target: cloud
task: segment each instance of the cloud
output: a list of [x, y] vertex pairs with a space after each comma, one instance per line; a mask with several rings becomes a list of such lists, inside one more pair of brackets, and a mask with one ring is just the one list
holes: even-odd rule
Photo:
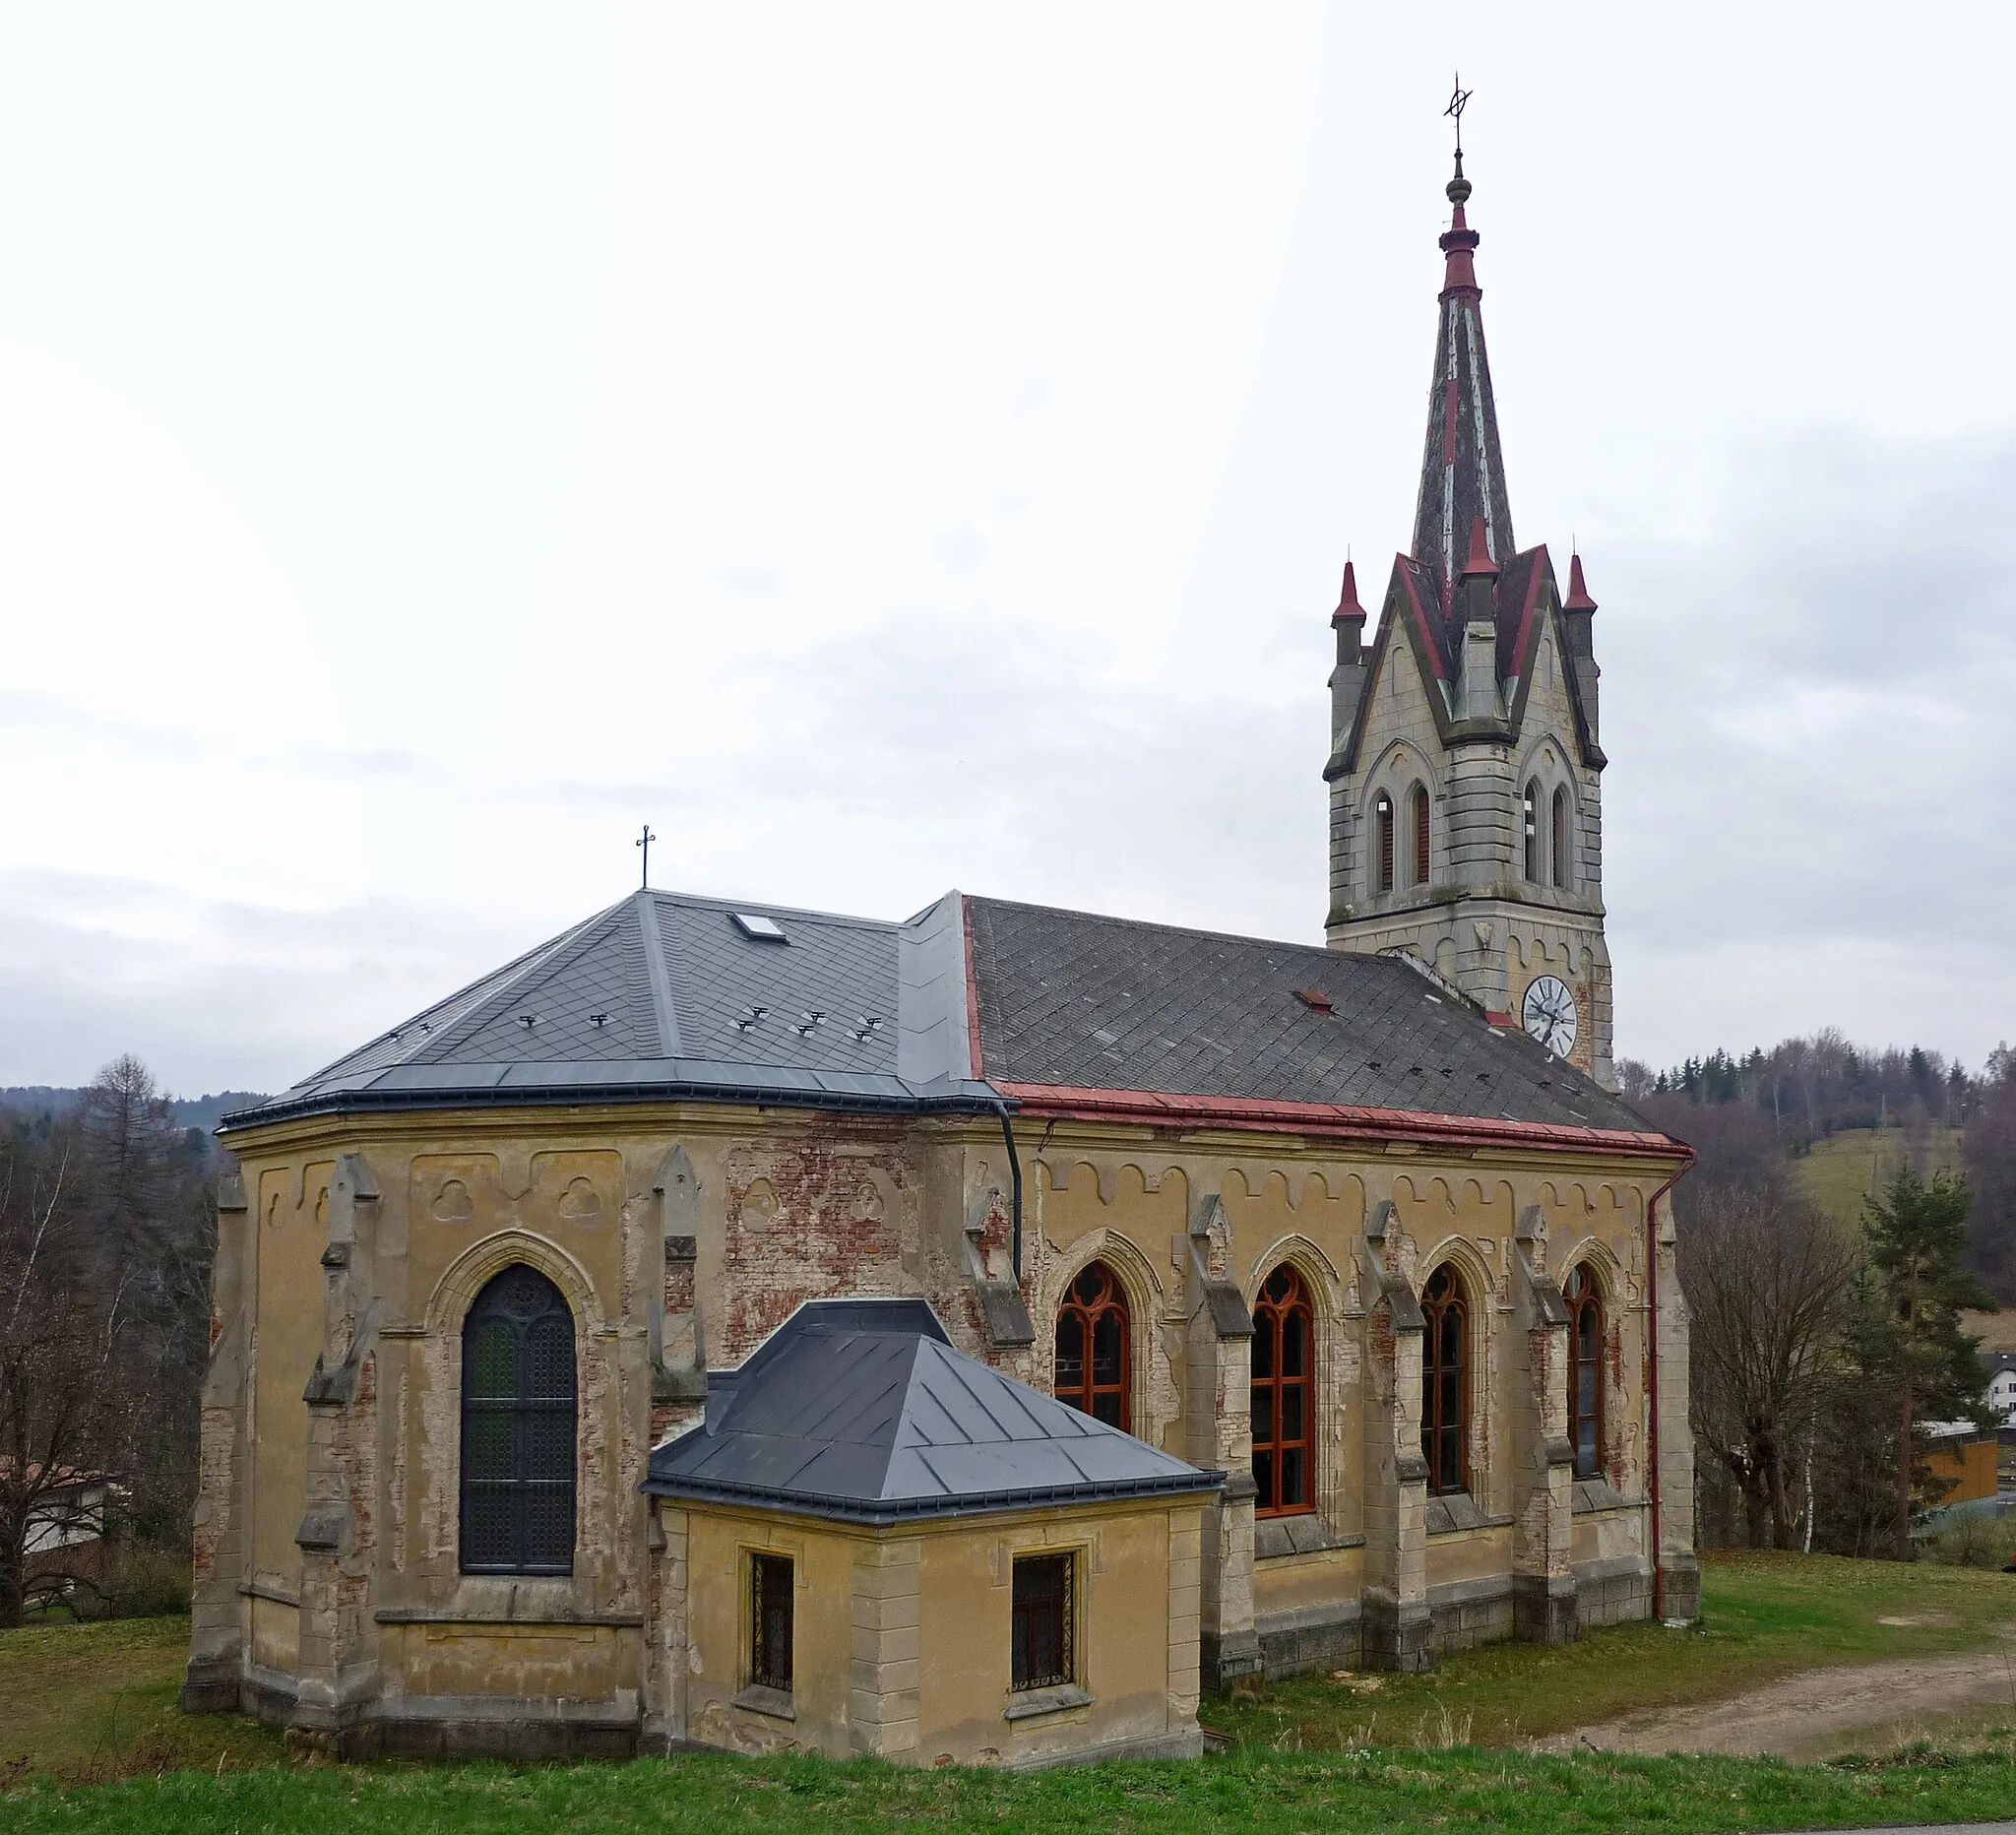
[[1620, 1050], [1662, 1058], [1832, 1023], [1871, 1041], [1922, 1040], [1978, 1061], [2011, 1025], [2016, 974], [2005, 947], [2016, 870], [2010, 814], [2016, 793], [2016, 553], [2004, 535], [2016, 479], [2016, 436], [1902, 441], [1832, 428], [1744, 446], [1727, 455], [1698, 538], [1613, 537], [1594, 571], [1605, 696], [1606, 896], [1617, 978]]

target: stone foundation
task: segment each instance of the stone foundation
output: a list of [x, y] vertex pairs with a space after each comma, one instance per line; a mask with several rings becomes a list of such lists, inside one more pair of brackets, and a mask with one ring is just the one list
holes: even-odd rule
[[1310, 1673], [1363, 1667], [1362, 1613], [1356, 1603], [1343, 1603], [1265, 1614], [1256, 1621], [1264, 1677], [1270, 1680]]

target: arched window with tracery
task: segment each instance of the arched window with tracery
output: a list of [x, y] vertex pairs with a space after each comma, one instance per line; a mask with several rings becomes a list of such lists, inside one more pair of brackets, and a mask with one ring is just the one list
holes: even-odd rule
[[1523, 803], [1524, 876], [1530, 883], [1541, 883], [1543, 879], [1541, 856], [1541, 842], [1538, 825], [1540, 788], [1537, 781], [1530, 781], [1524, 792]]
[[1391, 795], [1382, 791], [1377, 796], [1374, 807], [1374, 889], [1381, 893], [1392, 891], [1394, 884], [1395, 858], [1394, 809]]
[[1250, 1409], [1253, 1477], [1257, 1487], [1256, 1516], [1276, 1516], [1307, 1512], [1314, 1508], [1313, 1311], [1305, 1285], [1293, 1267], [1284, 1264], [1268, 1275], [1253, 1310]]
[[1569, 884], [1568, 800], [1565, 789], [1556, 787], [1551, 798], [1550, 853], [1553, 885], [1564, 888]]
[[1462, 1283], [1453, 1267], [1444, 1263], [1431, 1274], [1420, 1300], [1423, 1315], [1421, 1447], [1428, 1469], [1428, 1490], [1440, 1494], [1465, 1490], [1468, 1483], [1467, 1461], [1470, 1360], [1468, 1305]]
[[1431, 836], [1429, 795], [1424, 786], [1418, 784], [1413, 789], [1410, 796], [1413, 842], [1413, 884], [1418, 886], [1427, 885], [1431, 870]]
[[1601, 1291], [1586, 1266], [1577, 1265], [1562, 1289], [1570, 1318], [1568, 1388], [1569, 1436], [1574, 1452], [1574, 1475], [1579, 1479], [1602, 1477], [1604, 1317]]
[[497, 1274], [478, 1294], [463, 1329], [460, 1546], [460, 1568], [469, 1573], [572, 1574], [576, 1528], [577, 1371], [574, 1317], [560, 1289], [535, 1269], [518, 1264]]
[[1057, 1398], [1109, 1424], [1131, 1431], [1129, 1388], [1131, 1327], [1124, 1293], [1112, 1270], [1102, 1262], [1093, 1262], [1075, 1278], [1057, 1314], [1053, 1392]]

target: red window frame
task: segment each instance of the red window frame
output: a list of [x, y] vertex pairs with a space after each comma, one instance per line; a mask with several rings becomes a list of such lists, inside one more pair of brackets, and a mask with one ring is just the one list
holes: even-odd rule
[[1095, 1260], [1075, 1277], [1058, 1311], [1054, 1341], [1053, 1394], [1059, 1400], [1131, 1432], [1131, 1323], [1124, 1291], [1111, 1268]]
[[1256, 1517], [1270, 1517], [1308, 1513], [1315, 1509], [1314, 1357], [1315, 1350], [1313, 1309], [1303, 1280], [1292, 1266], [1283, 1263], [1270, 1274], [1254, 1306], [1250, 1410]]
[[1563, 1295], [1569, 1315], [1568, 1365], [1568, 1405], [1569, 1438], [1575, 1453], [1574, 1474], [1578, 1480], [1604, 1477], [1603, 1439], [1604, 1412], [1603, 1362], [1605, 1331], [1601, 1290], [1585, 1265], [1577, 1265], [1564, 1284]]
[[1467, 1491], [1470, 1390], [1469, 1308], [1463, 1283], [1451, 1263], [1436, 1267], [1424, 1288], [1420, 1303], [1424, 1321], [1422, 1363], [1421, 1448], [1428, 1467], [1428, 1489], [1433, 1495]]

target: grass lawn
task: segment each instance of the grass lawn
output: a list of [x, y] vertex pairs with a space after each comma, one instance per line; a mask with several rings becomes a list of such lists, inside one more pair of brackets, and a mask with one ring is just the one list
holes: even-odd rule
[[116, 1776], [128, 1770], [274, 1763], [283, 1755], [279, 1733], [240, 1716], [182, 1716], [176, 1704], [191, 1634], [186, 1616], [79, 1624], [60, 1621], [0, 1633], [0, 1779], [29, 1772], [72, 1779]]
[[1634, 1709], [1709, 1701], [1815, 1666], [1954, 1654], [1990, 1645], [1994, 1626], [2016, 1622], [2016, 1575], [1923, 1563], [1914, 1565], [1768, 1553], [1707, 1556], [1704, 1560], [1703, 1624], [1680, 1632], [1644, 1624], [1610, 1628], [1558, 1650], [1507, 1643], [1460, 1654], [1425, 1676], [1310, 1677], [1266, 1685], [1254, 1701], [1207, 1703], [1203, 1718], [1248, 1747], [1324, 1752], [1345, 1744], [1510, 1744], [1608, 1719]]
[[865, 1761], [840, 1766], [813, 1760], [748, 1762], [724, 1756], [550, 1768], [271, 1768], [215, 1775], [190, 1771], [69, 1792], [35, 1786], [0, 1801], [0, 1828], [25, 1834], [250, 1835], [339, 1828], [348, 1835], [432, 1835], [436, 1831], [546, 1832], [556, 1827], [665, 1831], [762, 1830], [765, 1835], [899, 1828], [964, 1831], [1070, 1830], [1115, 1835], [1223, 1830], [1261, 1835], [1319, 1829], [1345, 1831], [1463, 1827], [1524, 1832], [1762, 1830], [1992, 1818], [2016, 1811], [2016, 1762], [2007, 1756], [1938, 1757], [1875, 1767], [1791, 1767], [1767, 1761], [1518, 1757], [1471, 1750], [1446, 1752], [1354, 1751], [1323, 1756], [1228, 1756], [1194, 1764], [1115, 1765], [1017, 1777], [974, 1770], [903, 1770]]
[[[1863, 1201], [1872, 1188], [1883, 1190], [1912, 1160], [1911, 1146], [1900, 1128], [1887, 1128], [1879, 1136], [1874, 1129], [1847, 1130], [1814, 1142], [1810, 1152], [1790, 1161], [1794, 1181], [1827, 1214], [1850, 1226], [1859, 1225]], [[1961, 1171], [1960, 1130], [1935, 1126], [1928, 1130], [1922, 1171], [1927, 1177], [1938, 1171]]]
[[[1708, 1629], [1683, 1632], [1625, 1626], [1560, 1652], [1507, 1645], [1461, 1656], [1430, 1677], [1312, 1678], [1270, 1686], [1249, 1702], [1208, 1701], [1205, 1718], [1239, 1743], [1202, 1764], [1117, 1765], [1013, 1778], [990, 1772], [705, 1756], [620, 1765], [434, 1767], [395, 1762], [346, 1768], [284, 1762], [274, 1735], [234, 1716], [182, 1719], [171, 1706], [187, 1631], [183, 1619], [0, 1633], [0, 1757], [33, 1755], [0, 1786], [0, 1832], [237, 1833], [344, 1828], [358, 1835], [535, 1830], [577, 1824], [608, 1829], [815, 1831], [886, 1829], [1138, 1831], [1483, 1828], [1511, 1831], [1781, 1829], [2016, 1816], [2016, 1728], [1995, 1728], [1970, 1752], [1918, 1750], [1883, 1761], [1801, 1767], [1757, 1760], [1538, 1755], [1490, 1747], [1654, 1703], [1705, 1700], [1812, 1665], [1961, 1651], [1987, 1643], [1992, 1625], [2016, 1619], [2016, 1577], [1938, 1567], [1742, 1555], [1707, 1564]], [[77, 1784], [76, 1779], [128, 1773], [118, 1784]]]

